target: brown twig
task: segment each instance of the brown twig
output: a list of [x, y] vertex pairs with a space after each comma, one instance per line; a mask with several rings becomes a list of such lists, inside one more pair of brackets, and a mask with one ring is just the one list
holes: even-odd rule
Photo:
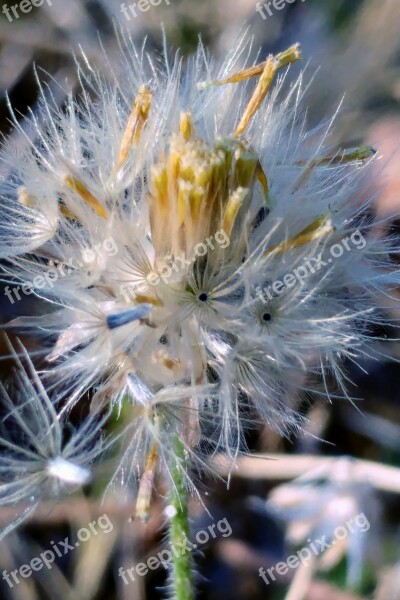
[[259, 479], [282, 481], [294, 479], [318, 468], [324, 469], [329, 473], [341, 461], [348, 460], [353, 481], [367, 482], [376, 488], [385, 491], [400, 494], [400, 469], [370, 461], [347, 457], [328, 457], [308, 455], [294, 455], [274, 454], [268, 455], [247, 456], [239, 458], [233, 468], [230, 459], [224, 455], [218, 456], [213, 462], [213, 466], [220, 476], [226, 477], [230, 474], [237, 477], [249, 479]]

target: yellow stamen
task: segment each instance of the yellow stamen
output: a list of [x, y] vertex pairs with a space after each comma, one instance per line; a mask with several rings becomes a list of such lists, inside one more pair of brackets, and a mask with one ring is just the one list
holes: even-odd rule
[[192, 117], [190, 112], [186, 112], [188, 113], [181, 113], [180, 120], [180, 132], [182, 136], [185, 141], [189, 141], [192, 137], [193, 129]]
[[304, 245], [328, 235], [334, 231], [334, 229], [329, 218], [322, 215], [318, 217], [310, 224], [289, 240], [282, 242], [273, 246], [266, 251], [266, 254], [277, 253], [281, 253]]
[[67, 186], [78, 194], [85, 202], [91, 206], [99, 216], [105, 219], [109, 218], [106, 210], [100, 201], [95, 197], [81, 180], [75, 177], [67, 176], [64, 180]]
[[250, 68], [241, 71], [225, 79], [211, 82], [198, 84], [198, 89], [203, 89], [208, 86], [223, 85], [231, 83], [238, 83], [244, 80], [260, 75], [260, 79], [238, 126], [233, 134], [234, 138], [240, 136], [248, 126], [264, 100], [271, 86], [277, 71], [297, 61], [302, 59], [299, 44], [292, 46], [285, 51], [273, 56], [268, 57], [266, 61]]
[[59, 204], [59, 208], [61, 215], [72, 221], [76, 221], [78, 220], [76, 216], [65, 204], [61, 203]]
[[226, 205], [222, 228], [225, 232], [228, 237], [231, 235], [235, 221], [239, 211], [248, 195], [249, 190], [245, 188], [239, 188], [233, 192], [229, 198], [227, 205]]
[[158, 459], [158, 447], [156, 443], [154, 443], [151, 448], [147, 457], [145, 468], [142, 476], [140, 482], [136, 504], [135, 517], [140, 519], [145, 522], [149, 519], [150, 515], [151, 503], [155, 475]]
[[370, 145], [362, 145], [362, 146], [355, 148], [343, 150], [334, 155], [330, 155], [316, 158], [310, 161], [305, 160], [296, 162], [296, 165], [306, 167], [305, 171], [304, 171], [296, 184], [295, 183], [294, 191], [296, 191], [308, 181], [315, 167], [336, 165], [344, 164], [356, 161], [363, 161], [371, 158], [377, 153]]
[[[29, 193], [25, 187], [21, 187], [18, 191], [18, 201], [23, 205], [28, 208], [34, 208], [37, 203], [37, 199]], [[77, 220], [76, 216], [66, 205], [59, 201], [59, 209], [61, 214], [65, 217], [71, 220]]]
[[142, 303], [151, 304], [155, 306], [161, 306], [162, 302], [158, 299], [150, 296], [139, 294], [135, 296], [135, 301], [138, 303]]
[[302, 166], [314, 167], [317, 166], [330, 165], [345, 164], [350, 162], [359, 161], [363, 161], [373, 157], [377, 153], [370, 145], [363, 145], [357, 148], [345, 149], [340, 151], [334, 155], [318, 157], [310, 161], [300, 161], [295, 164]]
[[[259, 81], [242, 118], [233, 135], [236, 137], [240, 136], [248, 126], [263, 102], [268, 92], [275, 77], [276, 73], [281, 66], [280, 62], [275, 57], [270, 57], [266, 62]], [[287, 63], [285, 60], [285, 66]]]
[[136, 147], [140, 139], [143, 130], [146, 124], [150, 110], [153, 95], [149, 88], [143, 85], [139, 89], [138, 93], [135, 99], [132, 109], [121, 143], [116, 169], [118, 171], [125, 163], [129, 156], [132, 146]]
[[[194, 137], [187, 141], [181, 135], [172, 137], [167, 156], [163, 156], [160, 162], [151, 169], [151, 191], [149, 196], [152, 237], [159, 257], [164, 256], [171, 252], [175, 256], [184, 252], [190, 256], [194, 246], [212, 232], [212, 228], [220, 219], [227, 201], [234, 147], [227, 149], [223, 140], [211, 148], [201, 139]], [[164, 235], [167, 228], [170, 236]], [[233, 189], [239, 186], [232, 184]]]
[[[219, 86], [236, 83], [261, 75], [271, 57], [265, 61], [247, 69], [245, 69], [225, 79], [208, 82], [200, 82], [197, 87], [200, 89], [204, 89], [213, 86]], [[273, 58], [277, 63], [277, 68], [280, 69], [296, 61], [301, 60], [301, 54], [299, 44], [295, 44], [285, 51], [278, 54]]]

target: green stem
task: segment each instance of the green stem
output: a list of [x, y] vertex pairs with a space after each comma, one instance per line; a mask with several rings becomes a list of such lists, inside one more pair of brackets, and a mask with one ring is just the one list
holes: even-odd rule
[[185, 466], [187, 465], [187, 461], [184, 444], [176, 434], [174, 440], [174, 455], [175, 461], [171, 469], [172, 482], [169, 501], [174, 509], [174, 515], [171, 519], [170, 524], [170, 538], [173, 549], [172, 574], [172, 581], [175, 594], [174, 600], [194, 600], [192, 565], [191, 554], [185, 548], [184, 542], [189, 539], [190, 532], [189, 519], [188, 492], [184, 478]]

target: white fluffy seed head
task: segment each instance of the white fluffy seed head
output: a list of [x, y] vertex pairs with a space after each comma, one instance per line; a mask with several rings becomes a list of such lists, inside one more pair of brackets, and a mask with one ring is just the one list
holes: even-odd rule
[[[329, 396], [328, 381], [333, 374], [346, 396], [345, 362], [359, 363], [380, 357], [379, 339], [370, 337], [371, 330], [386, 323], [385, 309], [399, 277], [391, 256], [398, 240], [386, 238], [371, 216], [371, 200], [364, 196], [374, 152], [369, 148], [340, 149], [329, 147], [328, 138], [333, 122], [309, 130], [302, 110], [303, 76], [289, 86], [278, 70], [300, 58], [297, 45], [258, 65], [240, 65], [249, 47], [243, 40], [217, 69], [206, 58], [202, 46], [186, 67], [177, 62], [148, 67], [127, 39], [124, 63], [113, 87], [103, 82], [97, 74], [80, 71], [81, 82], [98, 91], [95, 102], [85, 92], [81, 106], [70, 96], [63, 112], [43, 96], [43, 128], [36, 117], [31, 117], [38, 144], [27, 142], [16, 165], [10, 162], [14, 148], [3, 150], [3, 158], [13, 176], [4, 184], [1, 203], [6, 219], [0, 229], [0, 256], [9, 257], [4, 276], [32, 288], [49, 306], [48, 315], [25, 317], [15, 323], [56, 341], [48, 357], [45, 377], [70, 393], [69, 406], [94, 387], [93, 411], [114, 404], [132, 404], [128, 444], [118, 472], [125, 481], [144, 466], [155, 445], [167, 470], [174, 432], [180, 435], [190, 457], [202, 439], [208, 451], [225, 447], [234, 457], [242, 446], [244, 429], [266, 422], [283, 434], [302, 425], [297, 410], [299, 393], [310, 389], [303, 376], [309, 372], [322, 383], [311, 390]], [[84, 473], [54, 462], [50, 468], [64, 479], [84, 480]]]

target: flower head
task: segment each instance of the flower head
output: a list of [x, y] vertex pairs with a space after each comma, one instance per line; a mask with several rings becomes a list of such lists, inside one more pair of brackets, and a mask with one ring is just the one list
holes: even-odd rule
[[[296, 375], [309, 371], [320, 376], [328, 396], [327, 377], [333, 373], [346, 395], [344, 362], [379, 357], [379, 350], [369, 332], [385, 321], [384, 308], [376, 303], [389, 295], [398, 277], [390, 255], [392, 246], [373, 225], [369, 202], [359, 196], [375, 153], [370, 147], [337, 150], [326, 141], [334, 120], [309, 131], [302, 110], [302, 76], [287, 89], [282, 71], [302, 58], [298, 45], [243, 69], [238, 65], [248, 46], [242, 41], [217, 71], [201, 48], [185, 67], [179, 59], [161, 66], [139, 55], [127, 39], [122, 77], [116, 76], [115, 85], [105, 84], [92, 69], [79, 71], [84, 88], [80, 105], [71, 95], [63, 112], [43, 97], [44, 125], [32, 116], [37, 138], [23, 149], [2, 194], [2, 208], [9, 216], [2, 228], [1, 256], [9, 258], [5, 276], [26, 285], [41, 278], [34, 292], [46, 302], [50, 311], [41, 317], [25, 317], [13, 323], [47, 334], [53, 343], [45, 375], [71, 391], [70, 406], [89, 388], [95, 388], [94, 407], [130, 402], [134, 406], [132, 424], [128, 425], [131, 471], [138, 465], [138, 448], [147, 448], [149, 464], [173, 451], [172, 432], [181, 436], [190, 455], [202, 439], [215, 451], [225, 447], [233, 457], [243, 446], [244, 429], [266, 421], [283, 433], [302, 423], [295, 407], [284, 402], [289, 391], [296, 397]], [[86, 87], [96, 91], [96, 100], [89, 98]]]

